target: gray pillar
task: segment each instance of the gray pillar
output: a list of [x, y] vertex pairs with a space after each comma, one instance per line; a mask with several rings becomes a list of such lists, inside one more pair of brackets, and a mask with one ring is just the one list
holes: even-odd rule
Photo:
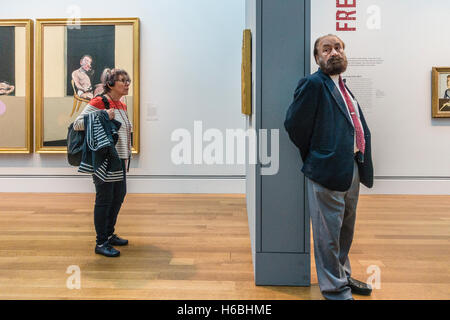
[[[293, 98], [293, 94], [299, 79], [309, 73], [310, 57], [310, 0], [246, 0], [246, 27], [252, 30], [253, 70], [253, 112], [247, 121], [247, 129], [262, 129], [279, 129], [279, 172], [274, 175], [264, 175], [260, 164], [247, 166], [247, 207], [252, 248], [256, 285], [279, 285], [310, 286], [310, 248], [309, 217], [305, 205], [305, 196], [304, 177], [301, 171], [301, 159], [298, 151], [290, 141], [283, 125], [287, 109]], [[258, 143], [255, 147], [259, 155], [262, 140], [258, 139]], [[247, 145], [247, 151], [251, 151], [252, 145]]]

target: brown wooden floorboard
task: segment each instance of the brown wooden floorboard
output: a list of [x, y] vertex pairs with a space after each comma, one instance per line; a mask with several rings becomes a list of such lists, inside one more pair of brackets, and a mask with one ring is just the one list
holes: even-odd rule
[[[120, 258], [108, 258], [94, 254], [95, 234], [93, 223], [93, 194], [23, 194], [1, 193], [0, 198], [0, 299], [263, 299], [322, 299], [318, 286], [314, 263], [311, 258], [311, 287], [254, 286], [251, 249], [244, 195], [228, 195], [128, 194], [119, 217], [116, 230], [119, 235], [129, 239], [129, 246], [120, 248]], [[369, 278], [368, 267], [377, 266], [381, 272], [381, 288], [374, 291], [371, 297], [354, 296], [358, 299], [450, 299], [450, 196], [404, 196], [362, 195], [359, 203], [354, 241], [350, 255], [354, 277], [364, 281]], [[81, 274], [81, 289], [67, 289], [66, 282], [69, 276], [66, 271], [70, 265], [80, 266]]]

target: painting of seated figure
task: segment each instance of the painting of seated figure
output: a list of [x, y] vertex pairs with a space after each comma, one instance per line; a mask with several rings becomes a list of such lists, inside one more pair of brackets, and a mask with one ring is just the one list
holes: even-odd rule
[[0, 20], [0, 153], [28, 153], [32, 151], [32, 99], [31, 95], [32, 89], [31, 69], [32, 65], [32, 48], [31, 37], [32, 21], [25, 19], [18, 19], [14, 20]]
[[139, 102], [139, 80], [132, 77], [138, 76], [139, 65], [138, 54], [139, 50], [138, 23], [138, 18], [84, 18], [79, 20], [79, 25], [75, 26], [64, 19], [37, 19], [37, 47], [36, 72], [40, 81], [36, 91], [36, 117], [38, 124], [36, 134], [36, 147], [38, 152], [53, 153], [65, 153], [67, 144], [66, 139], [68, 126], [78, 117], [90, 100], [103, 93], [103, 74], [105, 69], [121, 68], [128, 71], [132, 81], [128, 95], [124, 97], [131, 122], [136, 121], [134, 117], [138, 115]]

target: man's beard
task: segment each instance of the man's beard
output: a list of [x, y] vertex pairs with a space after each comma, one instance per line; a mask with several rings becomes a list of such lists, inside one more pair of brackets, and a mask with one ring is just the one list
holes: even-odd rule
[[344, 54], [343, 57], [332, 57], [325, 63], [320, 57], [319, 60], [319, 65], [322, 71], [327, 74], [331, 76], [334, 75], [338, 75], [346, 71], [348, 64], [347, 58]]

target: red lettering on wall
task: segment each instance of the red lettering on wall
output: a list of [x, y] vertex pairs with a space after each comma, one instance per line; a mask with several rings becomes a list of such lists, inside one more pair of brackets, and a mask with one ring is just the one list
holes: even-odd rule
[[[350, 8], [355, 9], [357, 4], [356, 1], [358, 0], [336, 0], [336, 9], [337, 7], [336, 16], [336, 31], [356, 31], [356, 22], [357, 18], [356, 15], [357, 11], [349, 9], [342, 9], [345, 8]], [[351, 24], [350, 22], [340, 22], [343, 21], [356, 21]]]
[[336, 0], [336, 7], [339, 8], [356, 8], [356, 0]]
[[340, 22], [336, 22], [336, 31], [356, 31], [356, 27], [349, 27], [348, 23], [343, 23], [343, 25], [342, 27]]
[[356, 16], [355, 17], [351, 17], [352, 15], [356, 15], [356, 12], [357, 11], [349, 11], [351, 12], [345, 11], [337, 11], [336, 16], [336, 20], [356, 20]]

